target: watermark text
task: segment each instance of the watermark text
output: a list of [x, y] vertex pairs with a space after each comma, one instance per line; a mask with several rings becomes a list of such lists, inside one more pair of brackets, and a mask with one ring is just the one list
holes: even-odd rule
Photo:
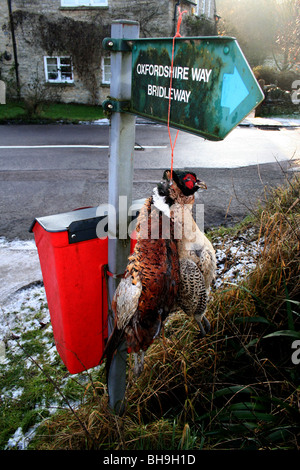
[[[182, 206], [175, 204], [170, 207], [171, 218], [167, 216], [162, 217], [160, 228], [157, 222], [157, 216], [158, 212], [153, 204], [149, 213], [141, 219], [139, 231], [141, 239], [157, 239], [161, 237], [169, 240], [171, 236], [171, 224], [173, 224], [174, 239], [191, 238], [191, 234], [195, 233], [195, 223], [201, 231], [204, 231], [204, 204], [194, 204], [194, 218], [192, 215], [192, 206], [189, 204]], [[100, 206], [97, 208], [96, 215], [101, 217], [96, 228], [96, 233], [98, 238], [103, 239], [107, 237], [111, 239], [121, 239], [134, 238], [137, 221], [137, 217], [142, 207], [142, 204], [133, 203], [128, 209], [127, 196], [119, 196], [119, 204], [117, 209], [112, 205]]]

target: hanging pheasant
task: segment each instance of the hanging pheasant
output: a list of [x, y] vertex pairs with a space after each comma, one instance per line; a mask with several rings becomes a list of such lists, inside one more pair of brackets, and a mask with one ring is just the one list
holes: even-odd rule
[[[208, 299], [211, 284], [215, 277], [216, 267], [216, 260], [215, 251], [210, 241], [198, 227], [192, 215], [192, 210], [195, 199], [194, 194], [199, 188], [206, 188], [205, 183], [199, 184], [195, 173], [187, 173], [177, 170], [173, 174], [173, 183], [170, 188], [170, 197], [177, 202], [173, 207], [173, 217], [175, 228], [175, 236], [177, 239], [177, 247], [180, 265], [180, 284], [176, 306], [181, 308], [188, 316], [192, 315], [198, 323], [202, 337], [205, 336], [210, 329], [210, 324], [205, 315]], [[166, 181], [170, 181], [171, 171], [165, 171], [164, 178]], [[203, 319], [204, 327], [202, 324]]]
[[160, 332], [164, 320], [174, 308], [180, 285], [180, 269], [177, 246], [177, 242], [174, 237], [173, 205], [181, 207], [186, 195], [193, 195], [202, 184], [193, 174], [186, 172], [179, 172], [181, 178], [177, 178], [177, 169], [174, 173], [174, 182], [165, 177], [153, 191], [153, 195], [147, 199], [139, 215], [136, 229], [137, 235], [137, 240], [133, 254], [129, 258], [124, 277], [116, 290], [112, 303], [115, 320], [114, 329], [107, 343], [103, 356], [107, 357], [106, 368], [108, 373], [113, 356], [120, 343], [125, 339], [128, 352], [138, 353], [146, 351]]

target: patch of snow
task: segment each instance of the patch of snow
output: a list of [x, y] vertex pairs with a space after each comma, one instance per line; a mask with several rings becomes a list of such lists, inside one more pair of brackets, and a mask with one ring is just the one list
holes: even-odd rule
[[[255, 267], [260, 253], [263, 246], [263, 240], [256, 240], [253, 229], [249, 229], [243, 236], [239, 237], [232, 241], [229, 236], [222, 240], [220, 237], [219, 242], [214, 244], [215, 246], [217, 262], [217, 275], [215, 285], [217, 289], [227, 282], [237, 282], [249, 274]], [[254, 239], [253, 241], [248, 241]]]
[[[41, 327], [41, 323], [46, 324], [50, 322], [50, 318], [44, 286], [42, 284], [38, 285], [35, 285], [17, 292], [13, 298], [2, 306], [0, 306], [0, 340], [7, 339], [9, 345], [12, 331], [22, 330], [24, 332], [36, 329]], [[40, 312], [39, 318], [34, 318], [34, 315], [38, 312]]]
[[38, 281], [42, 281], [42, 275], [36, 246], [33, 240], [24, 241], [20, 240], [7, 241], [4, 237], [0, 237], [0, 306], [3, 305], [10, 300], [10, 296], [14, 296], [15, 292], [23, 287]]
[[8, 241], [5, 237], [0, 237], [0, 248], [6, 248], [9, 250], [22, 250], [20, 251], [30, 250], [37, 251], [37, 249], [34, 240], [22, 240], [16, 239], [12, 241]]
[[33, 436], [38, 425], [35, 425], [32, 427], [24, 434], [21, 427], [18, 428], [15, 432], [13, 436], [9, 439], [6, 447], [5, 450], [13, 449], [24, 450], [27, 448], [29, 443]]
[[79, 124], [84, 125], [91, 125], [89, 124], [98, 125], [109, 125], [110, 123], [109, 119], [105, 118], [101, 118], [93, 121], [80, 121]]

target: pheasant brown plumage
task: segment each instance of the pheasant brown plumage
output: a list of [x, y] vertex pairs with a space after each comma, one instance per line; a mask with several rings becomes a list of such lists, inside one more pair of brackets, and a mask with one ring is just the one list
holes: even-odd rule
[[[153, 197], [147, 199], [139, 215], [136, 229], [137, 235], [137, 240], [133, 254], [129, 257], [125, 275], [117, 288], [111, 305], [115, 316], [115, 325], [104, 352], [107, 358], [106, 368], [108, 373], [113, 355], [119, 344], [125, 339], [128, 352], [134, 352], [145, 351], [151, 344], [160, 331], [163, 322], [174, 306], [179, 286], [179, 263], [176, 243], [174, 239], [174, 229], [173, 222], [153, 205]], [[151, 239], [151, 235], [158, 237]]]
[[[175, 182], [171, 185], [170, 196], [177, 202], [173, 207], [173, 215], [174, 223], [176, 228], [177, 246], [180, 265], [180, 284], [177, 301], [175, 309], [179, 307], [188, 315], [194, 317], [199, 326], [202, 338], [210, 329], [210, 324], [205, 316], [209, 295], [211, 285], [215, 277], [216, 267], [216, 260], [215, 251], [211, 243], [205, 235], [198, 227], [192, 215], [192, 209], [195, 201], [193, 188], [206, 188], [205, 182], [201, 184], [194, 173], [189, 173], [189, 178], [187, 181], [187, 174], [176, 171], [174, 176]], [[191, 190], [182, 191], [182, 181], [186, 181]], [[167, 180], [170, 176], [170, 172], [165, 172], [164, 177]], [[201, 325], [203, 320], [205, 328]], [[196, 181], [199, 181], [196, 187]]]

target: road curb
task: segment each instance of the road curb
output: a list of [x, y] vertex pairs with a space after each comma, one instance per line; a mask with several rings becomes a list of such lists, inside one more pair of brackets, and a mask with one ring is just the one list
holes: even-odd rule
[[290, 118], [292, 119], [284, 118], [262, 118], [259, 117], [255, 118], [247, 118], [242, 121], [238, 126], [247, 127], [254, 127], [262, 129], [266, 129], [273, 130], [283, 128], [289, 128], [294, 129], [300, 127], [300, 119]]

